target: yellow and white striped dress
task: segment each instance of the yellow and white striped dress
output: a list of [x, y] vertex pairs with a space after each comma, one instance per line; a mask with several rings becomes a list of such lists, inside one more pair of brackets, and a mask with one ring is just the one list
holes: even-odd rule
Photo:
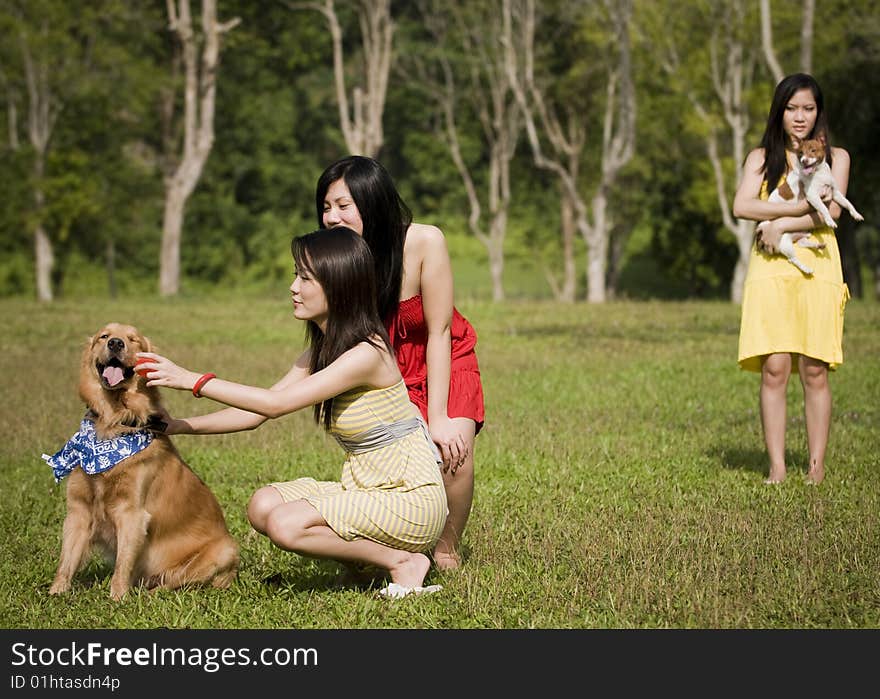
[[[418, 429], [388, 445], [361, 453], [347, 452], [341, 475], [341, 482], [317, 481], [311, 478], [272, 484], [287, 502], [303, 498], [315, 507], [334, 531], [345, 540], [364, 538], [402, 550], [420, 552], [431, 550], [442, 532], [447, 514], [447, 502], [441, 473], [432, 447], [423, 430]], [[377, 426], [420, 417], [418, 409], [410, 401], [405, 384], [403, 380], [393, 386], [379, 389], [354, 389], [334, 398], [330, 432], [350, 441], [357, 441], [357, 436]]]

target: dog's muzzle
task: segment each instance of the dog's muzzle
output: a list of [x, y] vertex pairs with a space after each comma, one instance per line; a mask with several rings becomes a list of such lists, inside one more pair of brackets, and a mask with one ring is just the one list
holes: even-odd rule
[[113, 337], [108, 340], [107, 345], [109, 356], [106, 362], [96, 361], [96, 369], [105, 388], [112, 389], [120, 388], [122, 384], [134, 375], [134, 368], [125, 364], [120, 357], [125, 352], [126, 348], [125, 342], [121, 338]]

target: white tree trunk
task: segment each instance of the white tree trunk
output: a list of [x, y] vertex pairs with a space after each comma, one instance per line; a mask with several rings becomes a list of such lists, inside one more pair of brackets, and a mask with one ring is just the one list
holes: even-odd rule
[[506, 235], [507, 216], [506, 210], [491, 219], [489, 243], [487, 247], [489, 260], [491, 281], [492, 281], [493, 301], [503, 301], [505, 297], [503, 282], [504, 264], [504, 243]]
[[311, 10], [320, 12], [326, 19], [331, 37], [333, 53], [334, 82], [341, 129], [349, 154], [377, 156], [384, 142], [383, 117], [393, 52], [394, 24], [391, 13], [390, 0], [359, 0], [357, 8], [363, 54], [363, 86], [354, 86], [350, 106], [346, 81], [342, 29], [335, 10], [334, 0], [324, 0], [323, 4], [316, 2], [286, 2], [292, 10]]
[[49, 81], [49, 70], [44, 58], [35, 62], [27, 37], [23, 34], [18, 38], [22, 56], [28, 93], [28, 137], [34, 152], [33, 174], [34, 228], [35, 281], [38, 300], [46, 302], [53, 300], [52, 275], [55, 260], [52, 241], [45, 228], [44, 222], [45, 198], [43, 186], [47, 156], [54, 125], [61, 108], [60, 104], [52, 93]]
[[175, 295], [179, 292], [180, 276], [180, 260], [181, 242], [186, 199], [182, 186], [167, 184], [163, 218], [163, 231], [160, 254], [160, 276], [159, 283], [160, 293], [165, 296]]
[[[742, 0], [730, 0], [722, 6], [725, 14], [721, 22], [714, 17], [709, 41], [709, 83], [718, 102], [712, 110], [707, 109], [694, 86], [688, 86], [685, 91], [687, 96], [705, 127], [706, 152], [712, 169], [718, 205], [724, 227], [735, 239], [739, 254], [730, 287], [730, 300], [739, 303], [742, 298], [744, 281], [753, 239], [754, 222], [734, 219], [731, 210], [732, 193], [741, 179], [746, 147], [745, 142], [749, 127], [749, 107], [747, 96], [752, 82], [756, 59], [741, 37], [749, 35], [745, 22], [745, 11]], [[678, 74], [680, 66], [677, 48], [671, 35], [667, 35], [667, 55], [660, 60], [664, 68], [671, 78]], [[723, 135], [718, 110], [729, 129], [731, 166], [725, 173], [724, 158], [719, 149], [719, 134]], [[763, 39], [762, 44], [765, 60], [772, 58], [772, 40], [768, 31], [762, 31]], [[769, 0], [761, 0], [762, 28], [769, 27]]]
[[[448, 7], [452, 15], [458, 44], [449, 51], [441, 51], [438, 61], [443, 76], [430, 90], [443, 115], [443, 137], [464, 185], [470, 208], [468, 227], [474, 235], [487, 249], [493, 300], [500, 301], [506, 297], [503, 283], [504, 263], [504, 249], [511, 196], [510, 183], [510, 165], [521, 128], [520, 113], [505, 71], [501, 19], [498, 13], [490, 14], [479, 27], [467, 21], [462, 13], [467, 1], [455, 3], [444, 2], [434, 8], [436, 12], [425, 16], [425, 20], [441, 47], [449, 47], [449, 35], [443, 21]], [[471, 83], [462, 92], [469, 105], [477, 115], [481, 125], [483, 141], [488, 150], [488, 173], [484, 206], [461, 150], [456, 117], [459, 95], [457, 80], [449, 55], [464, 51], [469, 63], [462, 72]], [[488, 233], [482, 220], [484, 211], [488, 211]]]
[[160, 261], [159, 291], [162, 296], [174, 296], [180, 291], [180, 255], [183, 221], [186, 202], [198, 183], [214, 142], [214, 117], [216, 90], [216, 79], [219, 60], [220, 36], [238, 24], [238, 17], [224, 24], [218, 24], [216, 13], [216, 0], [202, 0], [202, 38], [203, 46], [200, 65], [198, 57], [198, 41], [193, 27], [189, 0], [166, 0], [170, 28], [176, 35], [181, 44], [185, 76], [184, 111], [184, 140], [177, 167], [165, 176], [166, 195]]
[[[607, 192], [614, 186], [620, 171], [631, 159], [634, 153], [636, 109], [635, 92], [631, 74], [629, 27], [632, 14], [632, 4], [629, 0], [605, 3], [613, 29], [617, 51], [615, 63], [608, 68], [607, 94], [600, 167], [602, 175], [593, 197], [593, 221], [590, 223], [578, 180], [581, 154], [585, 143], [585, 130], [580, 124], [581, 115], [569, 113], [568, 136], [553, 110], [547, 106], [545, 97], [534, 81], [535, 0], [525, 0], [525, 4], [514, 6], [514, 0], [504, 0], [503, 7], [505, 58], [505, 70], [525, 120], [525, 127], [536, 165], [555, 173], [560, 180], [563, 196], [571, 205], [576, 225], [587, 245], [587, 298], [589, 302], [600, 303], [606, 300], [605, 274], [611, 225], [607, 211]], [[552, 158], [544, 153], [539, 136], [538, 121], [555, 154]], [[573, 261], [573, 247], [567, 247], [564, 241], [564, 266]], [[515, 18], [519, 18], [520, 32], [514, 32]]]
[[606, 109], [603, 127], [602, 158], [601, 166], [602, 176], [592, 200], [593, 218], [592, 224], [588, 225], [585, 218], [581, 221], [580, 229], [588, 248], [587, 287], [587, 300], [591, 303], [603, 303], [607, 300], [606, 279], [608, 249], [612, 223], [608, 210], [608, 194], [614, 187], [621, 169], [633, 158], [635, 147], [636, 102], [632, 74], [629, 38], [629, 26], [632, 13], [632, 2], [615, 2], [608, 0], [607, 5], [611, 18], [617, 43], [618, 55], [617, 63], [608, 69], [608, 81], [606, 91]]
[[[766, 62], [777, 84], [784, 78], [785, 73], [776, 56], [772, 36], [772, 9], [769, 0], [760, 0], [762, 46]], [[815, 8], [815, 0], [803, 0], [802, 11], [800, 58], [800, 71], [806, 73], [812, 73], [813, 35]]]
[[51, 275], [54, 264], [54, 256], [51, 241], [42, 224], [35, 225], [34, 234], [35, 272], [37, 299], [46, 302], [53, 300], [53, 295]]
[[813, 35], [813, 31], [815, 8], [815, 0], [803, 0], [803, 6], [802, 17], [801, 40], [800, 70], [805, 73], [812, 74]]
[[760, 0], [761, 31], [762, 47], [766, 63], [777, 85], [784, 77], [784, 73], [776, 56], [772, 36], [772, 12], [770, 0]]
[[560, 301], [567, 303], [574, 303], [576, 296], [576, 274], [577, 274], [574, 243], [576, 230], [574, 214], [574, 206], [567, 194], [563, 193], [561, 197], [560, 208], [560, 220], [562, 243], [563, 270], [561, 287], [555, 297]]
[[611, 227], [607, 217], [607, 197], [604, 190], [600, 189], [594, 196], [592, 201], [593, 219], [593, 224], [585, 240], [588, 249], [587, 278], [587, 302], [592, 303], [604, 303], [606, 299], [606, 287], [605, 283], [608, 249], [608, 232]]

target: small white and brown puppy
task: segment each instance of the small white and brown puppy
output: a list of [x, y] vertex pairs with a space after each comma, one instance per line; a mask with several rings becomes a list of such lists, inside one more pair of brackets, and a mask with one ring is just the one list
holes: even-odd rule
[[[839, 189], [833, 176], [831, 168], [826, 159], [826, 142], [824, 137], [799, 141], [795, 141], [793, 145], [798, 154], [796, 165], [789, 173], [784, 182], [770, 194], [768, 201], [773, 202], [791, 201], [801, 197], [805, 198], [819, 214], [825, 224], [833, 229], [838, 227], [822, 198], [823, 192], [828, 188], [834, 201], [847, 210], [856, 221], [862, 221], [863, 217]], [[814, 249], [823, 249], [825, 245], [817, 241], [808, 231], [783, 233], [780, 240], [779, 252], [805, 274], [812, 275], [814, 270], [799, 260], [795, 252], [795, 246]], [[769, 222], [762, 222], [758, 227], [758, 231]]]
[[151, 342], [133, 326], [110, 322], [90, 339], [81, 358], [79, 392], [88, 409], [80, 430], [55, 456], [43, 456], [54, 469], [56, 480], [68, 476], [61, 557], [50, 594], [68, 592], [73, 576], [86, 561], [94, 544], [116, 562], [109, 589], [112, 598], [119, 601], [134, 584], [141, 583], [148, 587], [176, 588], [186, 584], [207, 584], [226, 589], [237, 574], [240, 548], [229, 532], [218, 500], [200, 478], [185, 463], [168, 437], [147, 429], [148, 424], [157, 430], [156, 417], [164, 415], [157, 389], [146, 386], [146, 379], [135, 371], [136, 352], [151, 351]]

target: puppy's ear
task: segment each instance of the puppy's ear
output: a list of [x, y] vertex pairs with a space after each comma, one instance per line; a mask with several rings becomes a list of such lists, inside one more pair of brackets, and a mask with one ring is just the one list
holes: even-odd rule
[[152, 352], [156, 351], [152, 342], [148, 337], [144, 336], [142, 337], [143, 341], [144, 351]]
[[791, 144], [792, 150], [796, 152], [800, 150], [802, 141], [795, 136], [791, 136]]
[[817, 140], [821, 143], [823, 147], [827, 146], [827, 143], [826, 138], [824, 133], [820, 134], [819, 133]]

